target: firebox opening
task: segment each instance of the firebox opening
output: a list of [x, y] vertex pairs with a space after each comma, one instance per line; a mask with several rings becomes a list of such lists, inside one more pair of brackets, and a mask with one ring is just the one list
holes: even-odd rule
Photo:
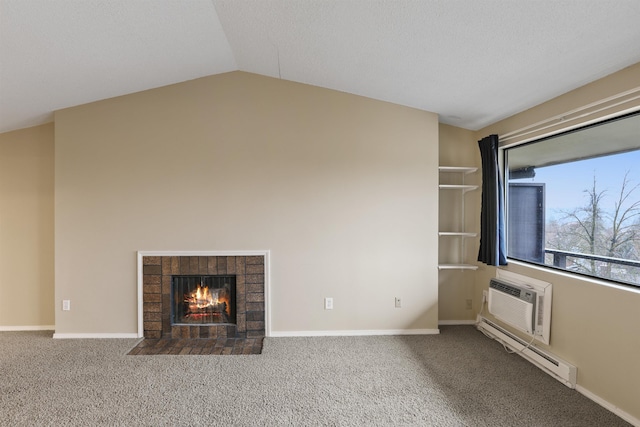
[[236, 275], [173, 275], [172, 279], [171, 298], [171, 324], [190, 324], [194, 325], [211, 324], [236, 324]]

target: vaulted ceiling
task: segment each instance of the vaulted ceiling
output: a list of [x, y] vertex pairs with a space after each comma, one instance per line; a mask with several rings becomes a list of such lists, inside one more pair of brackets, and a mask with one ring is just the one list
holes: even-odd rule
[[50, 121], [54, 110], [215, 74], [240, 70], [342, 91], [438, 113], [441, 122], [475, 130], [640, 61], [640, 1], [634, 0], [171, 0], [0, 0], [0, 133]]

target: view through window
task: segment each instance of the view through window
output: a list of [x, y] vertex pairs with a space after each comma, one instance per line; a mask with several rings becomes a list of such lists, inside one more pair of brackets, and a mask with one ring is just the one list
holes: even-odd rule
[[529, 143], [505, 149], [505, 172], [507, 195], [507, 250], [509, 258], [543, 265], [640, 287], [640, 114], [634, 114]]

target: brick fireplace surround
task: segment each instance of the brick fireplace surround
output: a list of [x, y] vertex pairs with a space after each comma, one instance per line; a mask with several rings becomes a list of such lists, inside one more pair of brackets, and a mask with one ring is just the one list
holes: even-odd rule
[[[131, 354], [260, 354], [265, 333], [265, 256], [142, 256], [143, 318], [144, 340], [129, 353]], [[214, 275], [236, 275], [236, 306], [237, 320], [236, 325], [171, 325], [170, 312], [170, 299], [172, 275], [185, 275], [199, 274]]]

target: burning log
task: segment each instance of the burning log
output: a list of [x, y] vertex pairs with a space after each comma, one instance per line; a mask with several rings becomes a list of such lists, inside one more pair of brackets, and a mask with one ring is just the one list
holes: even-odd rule
[[231, 316], [231, 309], [230, 304], [231, 296], [228, 288], [211, 288], [198, 284], [195, 288], [191, 287], [189, 291], [183, 294], [182, 299], [183, 303], [180, 316], [183, 321], [187, 323], [201, 324], [210, 323], [228, 323]]

